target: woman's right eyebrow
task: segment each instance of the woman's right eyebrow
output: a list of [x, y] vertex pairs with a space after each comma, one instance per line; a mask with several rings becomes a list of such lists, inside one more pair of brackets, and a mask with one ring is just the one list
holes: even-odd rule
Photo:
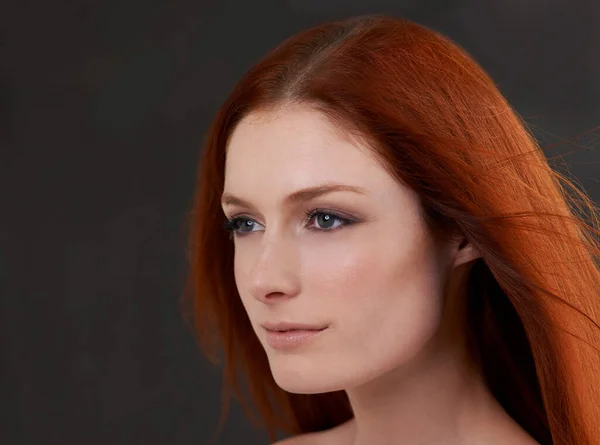
[[[367, 190], [361, 187], [351, 185], [336, 183], [326, 183], [298, 190], [290, 194], [284, 198], [283, 203], [286, 206], [297, 204], [309, 201], [315, 198], [329, 193], [345, 191], [368, 195]], [[253, 207], [249, 202], [230, 193], [223, 193], [221, 202], [222, 206], [237, 205], [243, 207], [253, 208]]]

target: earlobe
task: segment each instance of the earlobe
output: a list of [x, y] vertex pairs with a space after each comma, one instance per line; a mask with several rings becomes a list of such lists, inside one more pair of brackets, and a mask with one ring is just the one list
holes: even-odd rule
[[476, 248], [473, 244], [469, 242], [467, 238], [463, 237], [460, 243], [455, 252], [454, 257], [454, 268], [462, 264], [468, 263], [477, 259], [481, 257], [481, 253]]

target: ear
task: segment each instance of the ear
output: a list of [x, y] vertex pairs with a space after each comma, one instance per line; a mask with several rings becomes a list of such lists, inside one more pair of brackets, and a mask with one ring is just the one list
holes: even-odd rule
[[452, 246], [453, 268], [457, 267], [475, 260], [481, 257], [481, 253], [475, 247], [466, 237], [462, 236], [457, 239], [458, 240], [453, 241]]

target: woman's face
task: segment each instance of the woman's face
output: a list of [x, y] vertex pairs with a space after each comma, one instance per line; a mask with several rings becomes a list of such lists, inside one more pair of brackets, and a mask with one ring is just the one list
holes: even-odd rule
[[[367, 148], [340, 137], [321, 114], [308, 108], [295, 107], [275, 114], [250, 114], [236, 127], [228, 146], [223, 206], [226, 217], [233, 220], [235, 252], [235, 280], [243, 304], [258, 338], [265, 349], [275, 381], [282, 389], [296, 393], [318, 393], [350, 388], [370, 381], [410, 361], [431, 341], [442, 323], [443, 287], [453, 250], [435, 246], [423, 221], [417, 195], [390, 176]], [[310, 333], [302, 340], [303, 332], [269, 335], [262, 324], [300, 323], [325, 330]], [[314, 210], [321, 212], [307, 217]]]

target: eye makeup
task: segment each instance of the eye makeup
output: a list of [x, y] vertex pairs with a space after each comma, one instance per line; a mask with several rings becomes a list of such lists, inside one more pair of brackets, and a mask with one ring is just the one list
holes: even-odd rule
[[[343, 215], [335, 211], [327, 209], [318, 208], [310, 210], [306, 210], [304, 222], [306, 229], [316, 232], [329, 232], [338, 230], [350, 225], [357, 223], [359, 219], [352, 217]], [[245, 236], [257, 230], [251, 230], [258, 223], [250, 218], [242, 216], [237, 216], [230, 218], [226, 218], [223, 224], [223, 228], [230, 233], [230, 238]], [[317, 227], [308, 224], [312, 221], [316, 222], [320, 226], [329, 224], [331, 222], [339, 221], [339, 225], [331, 227]], [[250, 230], [243, 230], [249, 228]]]

